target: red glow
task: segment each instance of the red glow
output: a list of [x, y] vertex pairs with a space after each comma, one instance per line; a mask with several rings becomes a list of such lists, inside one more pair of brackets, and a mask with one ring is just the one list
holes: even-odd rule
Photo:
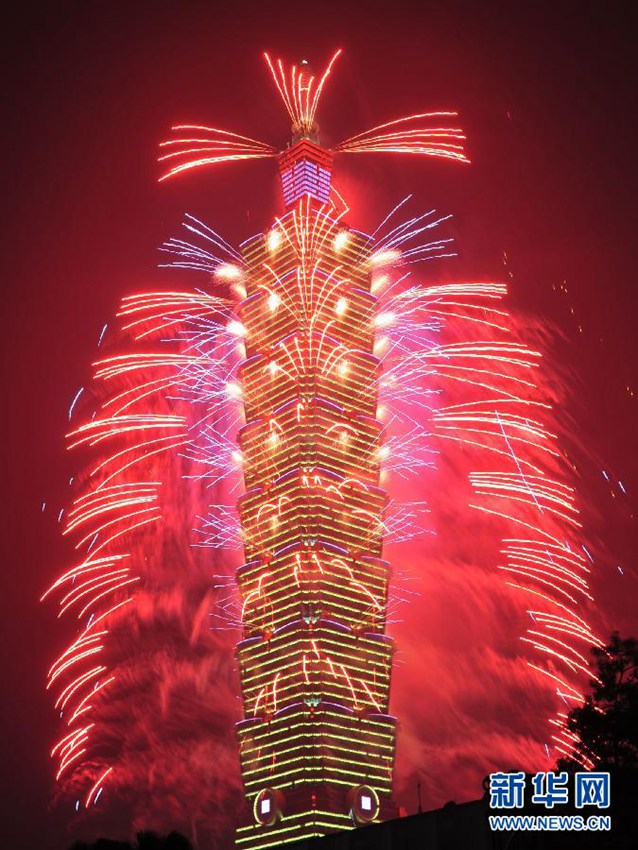
[[[520, 638], [512, 674], [522, 690], [554, 713], [540, 718], [530, 739], [536, 747], [552, 725], [558, 753], [578, 745], [566, 732], [564, 707], [583, 699], [580, 688], [589, 675], [582, 644], [600, 643], [585, 619], [590, 595], [575, 491], [557, 440], [540, 354], [502, 304], [507, 287], [484, 281], [425, 285], [407, 276], [422, 261], [450, 256], [452, 238], [428, 236], [447, 220], [425, 213], [396, 223], [397, 205], [371, 237], [344, 224], [349, 209], [329, 183], [331, 156], [314, 141], [316, 110], [338, 50], [318, 82], [307, 69], [266, 60], [299, 140], [283, 153], [286, 213], [236, 250], [191, 215], [184, 224], [203, 244], [172, 240], [166, 247], [178, 265], [235, 287], [223, 298], [196, 291], [141, 293], [124, 299], [120, 313], [125, 351], [95, 361], [95, 396], [69, 435], [69, 448], [93, 454], [67, 517], [65, 533], [73, 536], [82, 561], [54, 582], [44, 596], [60, 591], [60, 615], [74, 611], [80, 632], [51, 667], [49, 684], [58, 686], [65, 733], [54, 749], [59, 778], [84, 794], [85, 807], [94, 806], [107, 776], [112, 789], [149, 785], [157, 761], [179, 768], [179, 751], [157, 741], [149, 714], [140, 709], [136, 730], [151, 742], [144, 764], [136, 765], [127, 734], [117, 735], [110, 706], [124, 700], [133, 679], [142, 699], [147, 686], [163, 710], [183, 685], [197, 705], [207, 747], [223, 754], [209, 775], [198, 750], [198, 779], [211, 785], [234, 762], [225, 737], [234, 717], [230, 641], [219, 626], [244, 629], [238, 648], [244, 715], [238, 729], [243, 780], [249, 803], [271, 784], [284, 794], [301, 783], [332, 788], [326, 830], [349, 826], [349, 811], [338, 803], [342, 789], [373, 783], [384, 817], [391, 813], [395, 722], [389, 710], [393, 636], [421, 664], [414, 637], [424, 610], [418, 599], [408, 606], [407, 627], [394, 622], [398, 597], [405, 592], [398, 572], [391, 585], [387, 551], [426, 585], [457, 581], [459, 598], [496, 599], [521, 615]], [[337, 145], [333, 153], [397, 152], [468, 162], [454, 113], [420, 113], [378, 125]], [[278, 155], [272, 146], [217, 128], [178, 124], [160, 159], [172, 167], [160, 180], [203, 165]], [[472, 558], [442, 558], [435, 568], [419, 537], [431, 520], [438, 533], [452, 522], [477, 532]], [[222, 589], [230, 568], [222, 556], [213, 559], [222, 577], [212, 590], [210, 560], [198, 557], [202, 545], [246, 560], [237, 572], [238, 596]], [[331, 728], [330, 778], [314, 768], [321, 736], [300, 731], [309, 714]], [[426, 700], [410, 702], [398, 671], [397, 712], [414, 740]], [[423, 751], [399, 758], [399, 782], [421, 766]], [[257, 848], [264, 840], [261, 825], [242, 823], [244, 844]], [[155, 644], [163, 633], [175, 636], [175, 656]], [[304, 820], [308, 796], [287, 811]], [[204, 721], [215, 705], [216, 740]], [[281, 839], [294, 834], [283, 819]], [[294, 165], [304, 165], [295, 184]], [[224, 661], [211, 673], [212, 658]], [[539, 756], [526, 751], [527, 765]]]

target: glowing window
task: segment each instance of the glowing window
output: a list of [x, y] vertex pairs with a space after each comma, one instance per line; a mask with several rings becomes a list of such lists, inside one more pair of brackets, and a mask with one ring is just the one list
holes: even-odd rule
[[263, 797], [260, 802], [260, 815], [266, 815], [270, 814], [271, 808], [271, 800], [267, 797]]
[[334, 247], [335, 251], [340, 252], [347, 244], [349, 240], [349, 236], [348, 231], [343, 230], [336, 234], [334, 241]]
[[335, 308], [337, 315], [343, 315], [347, 309], [348, 305], [348, 300], [344, 297], [340, 297], [337, 301]]
[[268, 247], [270, 251], [274, 251], [278, 248], [281, 243], [282, 239], [281, 233], [276, 229], [272, 229], [268, 235], [267, 241]]
[[267, 302], [269, 308], [271, 312], [274, 312], [280, 302], [278, 295], [274, 293], [270, 293], [268, 297]]

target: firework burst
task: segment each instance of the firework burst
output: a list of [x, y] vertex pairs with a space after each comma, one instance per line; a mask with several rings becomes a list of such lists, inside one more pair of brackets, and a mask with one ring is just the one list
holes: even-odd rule
[[[520, 631], [520, 657], [530, 673], [525, 687], [551, 696], [555, 714], [537, 721], [539, 742], [550, 728], [554, 754], [573, 753], [576, 743], [564, 724], [567, 711], [582, 699], [588, 645], [601, 645], [587, 622], [589, 562], [583, 554], [576, 494], [557, 436], [540, 354], [505, 308], [506, 287], [495, 281], [424, 284], [424, 262], [454, 256], [444, 217], [432, 210], [403, 217], [408, 199], [401, 201], [369, 236], [346, 225], [349, 209], [330, 181], [332, 157], [347, 153], [408, 153], [467, 163], [455, 112], [420, 113], [378, 125], [326, 150], [316, 143], [316, 109], [339, 50], [321, 75], [265, 57], [292, 124], [295, 143], [281, 155], [268, 144], [217, 128], [181, 124], [161, 147], [162, 180], [202, 166], [246, 159], [279, 157], [286, 209], [267, 233], [249, 238], [238, 250], [192, 215], [184, 221], [186, 234], [163, 245], [169, 266], [202, 274], [202, 290], [141, 293], [122, 299], [119, 340], [95, 362], [93, 389], [74, 398], [69, 446], [87, 460], [66, 518], [65, 534], [74, 540], [78, 558], [47, 590], [77, 629], [71, 642], [50, 667], [48, 682], [64, 728], [52, 751], [61, 792], [91, 812], [110, 800], [127, 799], [136, 815], [156, 824], [216, 827], [240, 789], [230, 727], [238, 718], [232, 648], [242, 628], [238, 650], [244, 717], [238, 727], [244, 786], [251, 806], [237, 839], [251, 847], [264, 843], [261, 814], [287, 810], [285, 837], [292, 838], [366, 821], [368, 794], [373, 818], [390, 813], [395, 723], [389, 712], [392, 643], [385, 625], [401, 640], [399, 597], [415, 599], [409, 587], [429, 572], [428, 546], [447, 522], [489, 536], [494, 562], [475, 556], [528, 623]], [[328, 770], [294, 754], [310, 746], [307, 725], [315, 721], [333, 728]], [[347, 752], [346, 740], [376, 756], [364, 764]], [[446, 489], [433, 493], [429, 483], [451, 469]], [[448, 582], [463, 585], [465, 565], [456, 562]], [[384, 545], [400, 565], [391, 582]], [[291, 746], [281, 744], [293, 724], [303, 728]], [[404, 552], [419, 552], [419, 564], [400, 564]], [[313, 811], [323, 814], [320, 830], [308, 816]]]

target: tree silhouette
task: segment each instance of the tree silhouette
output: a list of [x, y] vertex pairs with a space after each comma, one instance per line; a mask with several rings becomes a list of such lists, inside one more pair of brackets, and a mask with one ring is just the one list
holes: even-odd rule
[[[590, 758], [597, 769], [633, 771], [638, 770], [638, 640], [632, 637], [623, 639], [614, 631], [607, 647], [591, 649], [596, 663], [595, 674], [596, 678], [591, 680], [591, 691], [582, 706], [574, 709], [568, 715], [568, 729], [579, 737], [581, 753]], [[564, 759], [559, 762], [559, 769], [582, 769], [576, 753], [576, 759]]]

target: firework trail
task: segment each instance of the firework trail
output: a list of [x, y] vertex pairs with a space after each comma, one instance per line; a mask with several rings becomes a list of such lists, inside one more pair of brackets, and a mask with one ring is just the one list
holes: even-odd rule
[[[535, 344], [543, 337], [509, 314], [505, 286], [494, 281], [429, 284], [426, 261], [454, 255], [443, 217], [432, 210], [405, 216], [409, 198], [396, 205], [371, 236], [347, 227], [348, 207], [331, 187], [320, 204], [303, 196], [257, 240], [272, 261], [261, 262], [257, 287], [248, 249], [237, 250], [201, 221], [187, 215], [184, 236], [165, 243], [166, 265], [201, 274], [202, 289], [137, 294], [122, 300], [119, 333], [95, 363], [93, 387], [74, 398], [69, 444], [86, 468], [76, 480], [65, 528], [77, 550], [77, 559], [46, 591], [77, 631], [51, 666], [48, 680], [63, 727], [52, 752], [60, 796], [94, 816], [119, 804], [136, 826], [180, 828], [214, 843], [234, 818], [241, 787], [233, 725], [242, 715], [233, 652], [240, 628], [269, 630], [285, 617], [285, 607], [274, 609], [267, 590], [269, 572], [245, 572], [240, 594], [234, 587], [234, 569], [267, 547], [292, 508], [276, 491], [251, 512], [249, 490], [257, 479], [281, 477], [293, 461], [281, 438], [304, 410], [276, 406], [288, 385], [328, 386], [333, 407], [350, 399], [373, 404], [368, 414], [325, 425], [313, 438], [321, 450], [340, 457], [337, 476], [315, 474], [303, 485], [342, 503], [359, 549], [383, 543], [395, 566], [386, 617], [398, 648], [392, 702], [400, 721], [397, 779], [400, 798], [415, 772], [424, 776], [433, 805], [459, 793], [475, 796], [481, 776], [493, 767], [536, 766], [575, 750], [584, 765], [590, 763], [564, 726], [566, 712], [581, 700], [589, 646], [601, 644], [586, 620], [592, 599], [572, 472], [560, 448], [553, 405], [561, 401]], [[332, 153], [404, 153], [467, 162], [454, 113], [436, 111], [389, 121], [338, 144]], [[280, 155], [271, 145], [216, 128], [181, 124], [161, 147], [162, 180], [205, 165]], [[313, 137], [319, 99], [338, 52], [321, 78], [265, 57], [298, 141]], [[367, 623], [383, 628], [386, 592], [366, 579], [365, 563], [333, 556], [328, 568]], [[259, 311], [295, 328], [307, 328], [316, 347], [300, 345], [294, 333], [275, 346], [261, 375], [247, 369], [247, 329]], [[325, 654], [338, 699], [378, 711], [387, 710], [388, 691]], [[276, 676], [267, 688], [244, 694], [244, 714], [276, 713], [287, 692]], [[364, 303], [371, 355], [334, 329]], [[244, 429], [262, 381], [273, 382], [270, 412], [257, 430]], [[276, 255], [289, 248], [300, 260], [283, 278], [276, 270]], [[306, 566], [298, 556], [290, 568], [291, 580], [302, 588]], [[317, 645], [303, 657], [300, 674], [309, 683]], [[379, 483], [388, 494], [368, 508]], [[344, 254], [357, 280], [344, 277]]]
[[233, 636], [228, 630], [228, 563], [197, 545], [205, 534], [197, 520], [210, 501], [222, 501], [232, 493], [233, 481], [225, 475], [229, 459], [222, 452], [231, 444], [235, 419], [220, 390], [236, 359], [236, 350], [225, 338], [225, 299], [201, 293], [162, 292], [125, 297], [120, 311], [121, 333], [117, 345], [96, 360], [93, 394], [84, 397], [84, 420], [69, 432], [69, 445], [89, 459], [84, 474], [75, 483], [77, 494], [67, 514], [65, 533], [73, 536], [79, 556], [44, 594], [58, 597], [61, 615], [77, 620], [78, 635], [50, 668], [48, 686], [54, 693], [64, 729], [52, 752], [60, 789], [81, 812], [99, 807], [104, 799], [130, 798], [131, 787], [138, 797], [126, 826], [180, 828], [189, 831], [228, 818], [228, 797], [238, 779], [234, 742], [227, 732], [239, 717], [232, 659]]
[[[402, 463], [403, 492], [427, 498], [430, 509], [429, 526], [437, 535], [388, 550], [393, 561], [412, 581], [411, 604], [402, 607], [393, 631], [398, 647], [394, 676], [395, 711], [404, 721], [398, 744], [397, 785], [411, 799], [416, 775], [420, 778], [429, 806], [438, 806], [449, 800], [475, 797], [482, 777], [491, 770], [521, 768], [530, 770], [547, 769], [562, 755], [573, 754], [587, 767], [590, 762], [564, 725], [567, 712], [582, 700], [582, 690], [591, 675], [588, 666], [589, 646], [601, 644], [587, 621], [593, 605], [588, 583], [591, 564], [585, 550], [573, 486], [573, 470], [555, 435], [561, 428], [554, 408], [561, 400], [561, 390], [535, 344], [548, 342], [546, 332], [504, 310], [505, 286], [475, 283], [425, 287], [419, 292], [394, 297], [393, 313], [399, 337], [406, 339], [400, 316], [410, 313], [408, 342], [395, 365], [399, 387], [409, 378], [415, 385], [411, 406], [399, 400], [393, 419], [407, 436], [416, 431], [425, 438], [412, 444], [424, 458], [415, 484], [404, 480], [411, 463]], [[431, 692], [431, 681], [437, 681], [436, 697]], [[414, 406], [420, 389], [423, 404]]]

